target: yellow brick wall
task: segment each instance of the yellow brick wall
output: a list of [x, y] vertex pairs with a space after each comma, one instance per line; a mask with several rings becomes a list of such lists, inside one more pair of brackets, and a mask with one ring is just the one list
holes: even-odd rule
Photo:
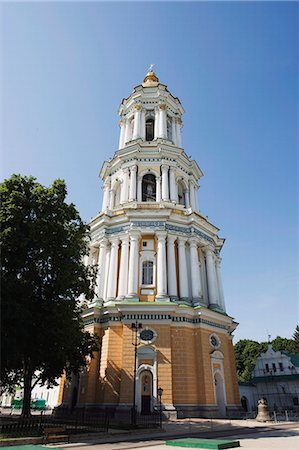
[[172, 372], [172, 365], [171, 342], [171, 329], [169, 325], [158, 325], [154, 324], [153, 327], [157, 333], [157, 338], [153, 345], [157, 350], [157, 387], [163, 387], [163, 403], [168, 404], [173, 404]]
[[[163, 387], [163, 404], [214, 404], [214, 382], [212, 374], [211, 357], [213, 350], [209, 338], [212, 333], [211, 330], [183, 324], [155, 324], [147, 324], [156, 331], [157, 337], [151, 346], [157, 349], [157, 387]], [[81, 376], [81, 385], [84, 389], [79, 398], [81, 403], [122, 403], [131, 404], [133, 399], [134, 348], [132, 344], [133, 336], [130, 325], [113, 325], [102, 329], [99, 333], [101, 338], [101, 351], [92, 359], [88, 368]], [[239, 404], [239, 396], [235, 365], [234, 351], [230, 337], [217, 329], [216, 333], [222, 342], [218, 350], [224, 354], [223, 366], [227, 404]], [[143, 363], [150, 361], [139, 361]]]
[[230, 337], [226, 337], [224, 341], [225, 353], [224, 365], [225, 379], [225, 383], [227, 395], [227, 403], [234, 404], [240, 404], [240, 399], [239, 390], [236, 372], [235, 356], [232, 341]]
[[133, 386], [134, 364], [134, 347], [132, 344], [132, 340], [133, 336], [132, 331], [129, 326], [125, 325], [123, 327], [123, 335], [122, 358], [122, 368], [120, 376], [121, 378], [120, 393], [120, 397], [119, 399], [120, 403], [132, 403], [133, 399]]
[[194, 329], [180, 326], [174, 326], [171, 331], [172, 339], [172, 366], [173, 388], [173, 398], [174, 404], [193, 404], [198, 402], [198, 377], [196, 360], [195, 341], [196, 337]]
[[212, 348], [209, 343], [209, 337], [212, 331], [204, 329], [197, 329], [196, 340], [197, 352], [197, 368], [199, 376], [198, 377], [198, 391], [199, 389], [198, 402], [201, 404], [211, 404], [215, 403], [214, 389], [212, 372], [211, 361], [211, 356]]

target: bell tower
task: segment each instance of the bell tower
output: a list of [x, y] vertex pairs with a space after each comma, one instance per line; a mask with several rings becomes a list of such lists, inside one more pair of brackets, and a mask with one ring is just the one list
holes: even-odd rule
[[[97, 265], [97, 284], [94, 299], [82, 313], [86, 329], [99, 335], [101, 342], [101, 349], [90, 362], [88, 370], [81, 375], [75, 386], [78, 392], [77, 407], [100, 409], [108, 406], [118, 412], [134, 409], [138, 413], [152, 413], [159, 407], [158, 388], [163, 388], [162, 405], [164, 414], [183, 417], [222, 416], [238, 408], [240, 403], [231, 335], [237, 324], [226, 312], [221, 277], [221, 250], [225, 240], [218, 236], [219, 229], [200, 211], [198, 201], [199, 181], [203, 174], [196, 161], [189, 159], [182, 146], [183, 108], [178, 98], [173, 96], [159, 80], [151, 66], [142, 83], [134, 88], [132, 94], [122, 100], [119, 110], [120, 120], [119, 146], [111, 160], [104, 162], [100, 174], [103, 184], [103, 198], [102, 211], [92, 219], [89, 264]], [[65, 389], [64, 404], [71, 400], [73, 386]]]

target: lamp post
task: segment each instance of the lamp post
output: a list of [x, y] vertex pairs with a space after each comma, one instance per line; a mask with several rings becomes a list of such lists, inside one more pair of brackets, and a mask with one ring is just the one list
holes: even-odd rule
[[131, 328], [133, 333], [134, 333], [134, 336], [132, 344], [134, 347], [134, 369], [133, 390], [133, 405], [131, 413], [131, 423], [132, 425], [136, 425], [136, 382], [137, 362], [137, 348], [139, 344], [138, 341], [138, 331], [142, 329], [142, 324], [137, 322], [139, 321], [137, 320], [131, 324]]
[[160, 386], [157, 390], [157, 391], [159, 398], [159, 425], [161, 429], [162, 427], [162, 404], [161, 399], [163, 392], [163, 390]]

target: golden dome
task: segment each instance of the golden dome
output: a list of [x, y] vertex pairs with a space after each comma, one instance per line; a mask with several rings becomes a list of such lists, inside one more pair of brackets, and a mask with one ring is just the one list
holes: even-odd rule
[[152, 68], [153, 68], [153, 64], [152, 63], [148, 70], [148, 72], [145, 77], [144, 80], [143, 85], [148, 86], [156, 86], [159, 81], [158, 77], [156, 75], [153, 71]]

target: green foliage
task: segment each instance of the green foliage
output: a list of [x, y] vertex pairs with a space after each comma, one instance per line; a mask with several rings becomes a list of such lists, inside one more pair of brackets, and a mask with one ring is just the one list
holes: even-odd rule
[[299, 326], [297, 325], [293, 335], [294, 345], [294, 352], [295, 354], [299, 354]]
[[239, 381], [249, 381], [251, 373], [255, 365], [256, 359], [263, 351], [266, 351], [267, 347], [257, 342], [252, 340], [245, 339], [238, 342], [234, 345], [236, 360], [237, 373]]
[[[268, 346], [267, 342], [260, 343], [252, 340], [245, 339], [237, 342], [234, 346], [236, 361], [237, 372], [239, 381], [243, 381], [247, 382], [250, 381], [251, 373], [254, 368], [256, 361], [257, 357], [259, 356], [267, 350]], [[282, 338], [278, 336], [271, 342], [272, 348], [276, 351], [286, 351], [290, 353], [295, 353], [295, 341], [291, 339]]]
[[78, 304], [78, 299], [82, 293], [88, 299], [93, 298], [93, 284], [96, 276], [91, 269], [83, 265], [83, 257], [88, 253], [88, 228], [82, 221], [74, 205], [65, 203], [67, 193], [65, 183], [61, 180], [56, 180], [51, 187], [47, 188], [36, 182], [35, 178], [14, 175], [9, 179], [4, 181], [0, 186], [1, 203], [0, 212], [2, 260], [1, 269], [2, 290], [1, 296], [1, 386], [11, 386], [23, 380], [26, 388], [34, 373], [39, 370], [41, 381], [50, 384], [65, 370], [67, 374], [78, 371], [85, 363], [87, 356], [97, 349], [96, 339], [84, 331], [80, 316], [81, 310]]
[[290, 353], [295, 353], [295, 343], [293, 339], [291, 339], [283, 338], [279, 336], [278, 336], [271, 342], [272, 348], [276, 351], [286, 351]]

